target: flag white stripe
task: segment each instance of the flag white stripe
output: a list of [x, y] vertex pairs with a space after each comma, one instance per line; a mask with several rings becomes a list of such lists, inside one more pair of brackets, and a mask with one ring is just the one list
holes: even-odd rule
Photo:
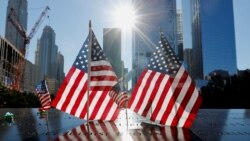
[[87, 83], [87, 75], [84, 75], [81, 79], [79, 84], [74, 93], [71, 99], [69, 104], [68, 105], [66, 109], [66, 112], [69, 113], [71, 112], [72, 108], [74, 105], [76, 101], [79, 96], [80, 92], [83, 88], [84, 84]]
[[101, 61], [91, 61], [91, 66], [111, 66], [111, 65], [108, 61], [104, 60], [99, 60]]
[[195, 103], [198, 98], [199, 94], [197, 90], [198, 89], [195, 89], [193, 94], [192, 95], [192, 96], [187, 105], [182, 115], [182, 116], [179, 121], [178, 126], [179, 127], [183, 127], [192, 109]]
[[106, 106], [108, 103], [110, 99], [110, 97], [108, 96], [106, 96], [101, 106], [98, 110], [98, 112], [96, 116], [96, 119], [100, 119], [103, 114], [104, 110], [105, 110]]
[[108, 114], [106, 118], [108, 120], [110, 120], [114, 114], [117, 108], [118, 108], [117, 104], [114, 103], [116, 102], [113, 102]]
[[118, 82], [114, 81], [91, 81], [90, 84], [90, 86], [113, 86]]
[[171, 124], [173, 120], [176, 116], [178, 110], [183, 100], [187, 93], [187, 91], [189, 88], [191, 84], [191, 80], [190, 77], [188, 77], [181, 90], [179, 95], [176, 100], [172, 109], [166, 122], [166, 125], [171, 125]]
[[63, 104], [68, 96], [67, 96], [72, 86], [73, 85], [74, 85], [75, 80], [79, 74], [80, 72], [80, 70], [76, 69], [75, 70], [72, 76], [73, 77], [71, 77], [69, 82], [64, 90], [63, 94], [62, 92], [62, 98], [61, 96], [60, 100], [56, 106], [56, 108], [61, 109]]
[[136, 96], [132, 104], [130, 109], [134, 111], [135, 108], [141, 96], [143, 90], [146, 84], [146, 81], [152, 72], [151, 70], [148, 70], [144, 76], [143, 80], [142, 80], [141, 84], [138, 89]]
[[91, 71], [91, 77], [98, 76], [112, 76], [116, 77], [115, 73], [113, 71], [109, 70], [103, 70], [101, 71]]
[[[163, 105], [162, 105], [160, 110], [158, 114], [157, 113], [156, 121], [160, 121], [162, 119], [164, 112], [165, 114], [165, 109], [166, 109], [172, 96], [173, 96], [173, 92], [174, 92], [176, 88], [178, 83], [174, 83], [173, 86], [172, 84], [168, 92], [167, 91], [167, 95], [164, 100]], [[180, 74], [183, 74], [184, 70], [182, 69], [180, 69], [177, 74], [173, 82], [179, 82], [180, 78], [181, 80]]]
[[91, 98], [93, 96], [94, 97], [89, 106], [89, 113], [91, 117], [91, 113], [92, 114], [94, 110], [98, 110], [99, 109], [95, 109], [95, 107], [100, 98], [102, 94], [102, 91], [97, 91], [97, 93], [93, 94], [92, 92], [90, 95]]
[[149, 101], [149, 99], [156, 84], [156, 82], [160, 75], [160, 73], [156, 73], [153, 77], [152, 81], [151, 82], [147, 92], [144, 98], [143, 99], [142, 105], [141, 105], [139, 110], [138, 113], [138, 114], [142, 114], [145, 109], [146, 106], [148, 101]]
[[[80, 103], [76, 111], [75, 116], [80, 117], [80, 115], [84, 107], [87, 103], [86, 104], [87, 100], [87, 96], [88, 98], [87, 91], [82, 95], [84, 95], [83, 98], [82, 98]], [[85, 117], [85, 119], [86, 119], [86, 118]]]
[[152, 103], [152, 111], [155, 111], [156, 105], [158, 105], [158, 103], [162, 94], [162, 93], [164, 89], [164, 88], [169, 80], [169, 75], [165, 75], [161, 83], [156, 95]]

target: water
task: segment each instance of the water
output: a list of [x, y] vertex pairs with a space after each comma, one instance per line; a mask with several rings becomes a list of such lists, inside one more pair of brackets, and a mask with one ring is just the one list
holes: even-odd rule
[[[161, 127], [154, 125], [150, 122], [130, 111], [128, 111], [128, 121], [126, 118], [125, 109], [121, 112], [118, 118], [115, 122], [103, 122], [99, 121], [91, 122], [88, 124], [83, 120], [70, 115], [55, 109], [50, 109], [48, 113], [42, 114], [39, 113], [38, 109], [34, 108], [1, 108], [0, 113], [1, 117], [0, 122], [0, 141], [17, 141], [21, 140], [30, 141], [63, 140], [105, 140], [109, 141], [112, 140], [119, 141], [123, 140], [130, 141], [142, 141], [179, 140], [183, 141], [196, 140], [209, 140], [214, 141], [218, 140], [227, 141], [233, 140], [250, 141], [250, 110], [246, 109], [222, 109], [218, 110], [212, 109], [200, 109], [196, 119], [191, 129], [174, 128], [166, 127]], [[14, 114], [13, 122], [7, 122], [3, 116], [6, 112], [10, 112]]]

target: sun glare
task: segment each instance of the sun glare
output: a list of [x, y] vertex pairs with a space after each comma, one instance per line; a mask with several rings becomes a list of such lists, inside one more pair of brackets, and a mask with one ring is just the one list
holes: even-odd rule
[[115, 9], [114, 14], [114, 26], [117, 27], [118, 27], [125, 30], [130, 30], [134, 27], [136, 20], [135, 12], [132, 6], [127, 4], [128, 5], [122, 5], [116, 8], [118, 9]]

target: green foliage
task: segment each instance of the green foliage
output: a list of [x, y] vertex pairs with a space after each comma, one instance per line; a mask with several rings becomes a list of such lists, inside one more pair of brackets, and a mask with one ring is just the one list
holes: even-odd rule
[[0, 85], [0, 107], [18, 108], [27, 108], [40, 107], [40, 102], [36, 94], [32, 93], [25, 93], [27, 92], [22, 93], [17, 91], [8, 89], [6, 88], [1, 84]]

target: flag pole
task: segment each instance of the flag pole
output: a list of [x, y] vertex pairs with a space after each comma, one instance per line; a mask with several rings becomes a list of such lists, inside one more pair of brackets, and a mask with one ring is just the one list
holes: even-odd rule
[[[126, 124], [127, 124], [127, 132], [129, 128], [128, 128], [128, 112], [127, 113], [128, 101], [126, 101], [126, 103], [125, 102]], [[122, 89], [125, 88], [125, 91], [127, 91], [127, 88], [125, 88], [125, 81], [124, 80], [125, 78], [124, 78], [124, 63], [122, 67], [123, 67], [123, 70], [122, 70], [122, 77], [123, 79], [122, 79], [122, 84], [123, 86], [122, 87]], [[124, 91], [124, 90], [123, 90]]]
[[90, 79], [91, 67], [90, 63], [91, 65], [91, 56], [92, 40], [92, 34], [91, 23], [91, 19], [89, 22], [89, 37], [88, 52], [88, 82], [87, 97], [87, 123], [88, 133], [89, 131], [89, 103], [90, 87]]
[[[50, 138], [49, 124], [49, 109], [47, 109], [46, 112], [46, 124], [48, 137], [48, 141], [52, 140]], [[50, 94], [48, 88], [46, 80], [46, 76], [44, 74], [44, 78], [46, 89], [47, 89], [49, 94]]]

